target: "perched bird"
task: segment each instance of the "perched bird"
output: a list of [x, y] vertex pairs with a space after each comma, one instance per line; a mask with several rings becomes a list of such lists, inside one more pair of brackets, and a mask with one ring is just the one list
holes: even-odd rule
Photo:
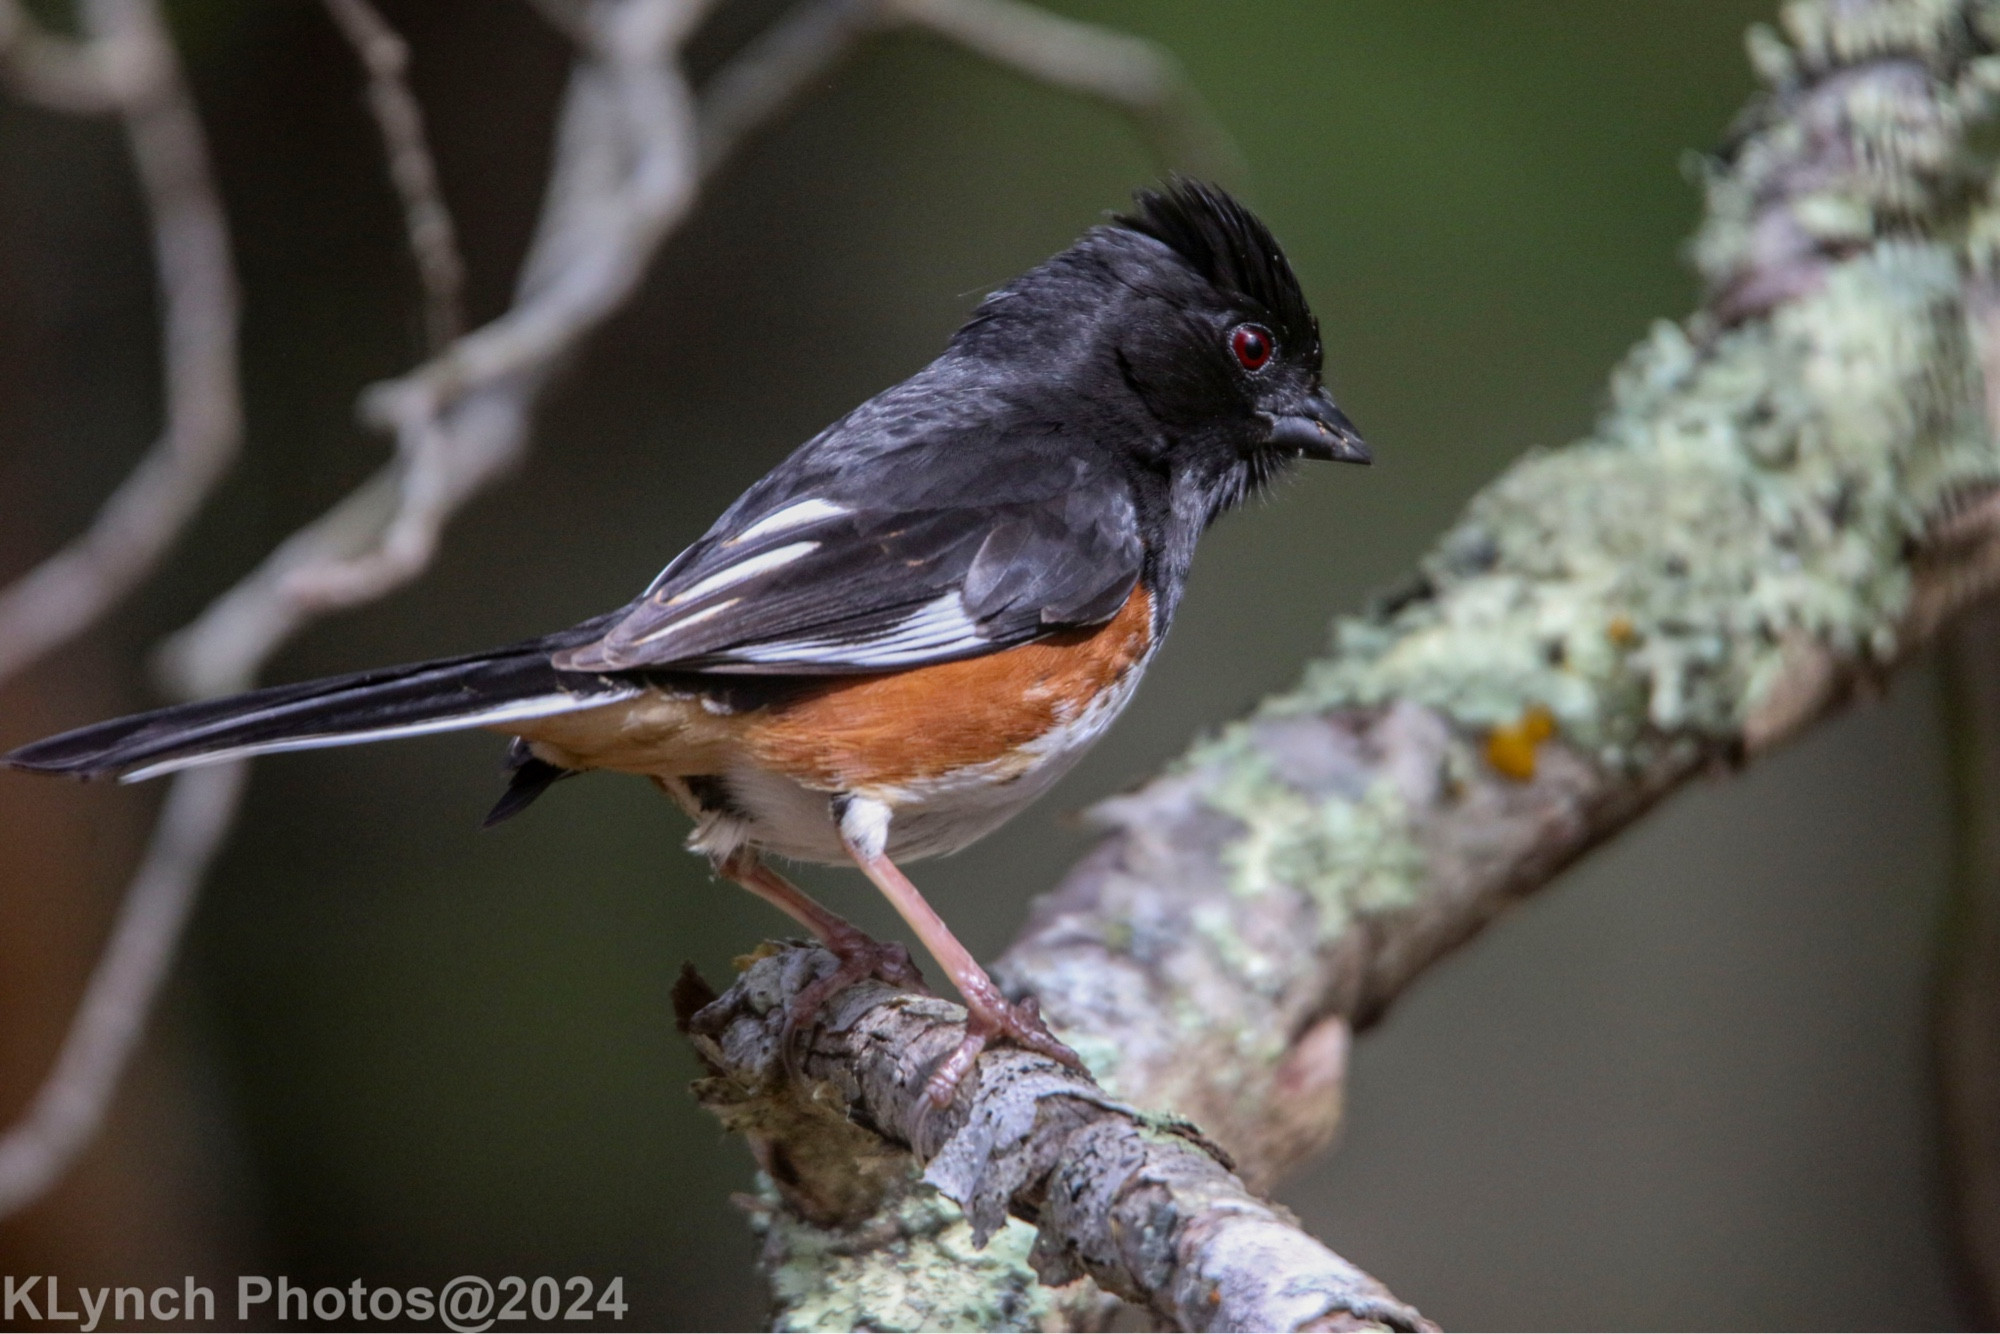
[[1366, 446], [1323, 386], [1321, 336], [1292, 269], [1266, 226], [1221, 189], [1184, 180], [1136, 196], [1136, 206], [986, 298], [938, 359], [821, 432], [757, 482], [631, 604], [558, 633], [493, 650], [178, 705], [65, 733], [6, 755], [21, 770], [137, 780], [239, 757], [472, 728], [511, 733], [511, 780], [488, 822], [514, 815], [558, 779], [601, 768], [647, 775], [695, 820], [688, 847], [811, 930], [842, 962], [798, 999], [794, 1023], [867, 974], [914, 983], [908, 959], [814, 902], [765, 863], [764, 856], [857, 865], [885, 894], [965, 997], [967, 1038], [930, 1076], [930, 1096], [945, 1103], [988, 1040], [998, 1037], [1076, 1064], [1029, 1004], [1010, 1004], [897, 866], [962, 848], [1001, 824], [1067, 771], [1124, 708], [1171, 622], [1203, 529], [1298, 458], [1369, 462]]

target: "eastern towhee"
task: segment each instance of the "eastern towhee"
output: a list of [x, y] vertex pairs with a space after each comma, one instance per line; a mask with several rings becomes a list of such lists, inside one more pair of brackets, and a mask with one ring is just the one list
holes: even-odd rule
[[843, 963], [799, 1000], [795, 1020], [862, 975], [914, 980], [905, 955], [873, 941], [763, 864], [762, 855], [857, 865], [886, 895], [966, 997], [967, 1039], [931, 1076], [931, 1097], [946, 1102], [988, 1038], [1000, 1036], [1075, 1064], [1028, 1004], [1009, 1003], [895, 864], [960, 849], [1004, 822], [1067, 771], [1126, 705], [1173, 617], [1201, 531], [1297, 457], [1369, 462], [1367, 448], [1323, 387], [1320, 331], [1287, 260], [1265, 225], [1219, 188], [1178, 180], [986, 298], [937, 360], [824, 430], [750, 488], [631, 604], [568, 630], [494, 650], [179, 705], [68, 732], [5, 756], [18, 769], [137, 780], [232, 758], [477, 727], [512, 734], [510, 783], [488, 822], [514, 815], [560, 777], [602, 768], [647, 775], [695, 820], [688, 846], [814, 932]]

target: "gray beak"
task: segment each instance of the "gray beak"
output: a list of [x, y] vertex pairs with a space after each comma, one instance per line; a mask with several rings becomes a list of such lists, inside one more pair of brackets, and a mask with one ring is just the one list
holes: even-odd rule
[[1272, 426], [1266, 441], [1271, 445], [1309, 459], [1370, 464], [1373, 456], [1353, 424], [1332, 400], [1322, 392], [1310, 399], [1306, 414], [1266, 415]]

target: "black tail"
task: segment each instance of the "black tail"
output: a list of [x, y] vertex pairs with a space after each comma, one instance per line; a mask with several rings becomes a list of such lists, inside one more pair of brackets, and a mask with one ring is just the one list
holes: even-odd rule
[[19, 769], [92, 778], [113, 775], [138, 781], [199, 764], [280, 751], [326, 747], [503, 723], [596, 706], [637, 692], [638, 686], [592, 674], [560, 672], [550, 664], [550, 653], [593, 637], [594, 625], [488, 652], [262, 689], [230, 697], [173, 706], [85, 727], [21, 747], [0, 760]]

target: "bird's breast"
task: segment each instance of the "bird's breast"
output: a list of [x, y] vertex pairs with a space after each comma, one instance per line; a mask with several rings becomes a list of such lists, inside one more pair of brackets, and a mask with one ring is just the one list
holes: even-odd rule
[[742, 743], [747, 759], [819, 790], [890, 794], [964, 782], [997, 783], [1018, 778], [1094, 741], [1129, 697], [1154, 645], [1152, 598], [1141, 584], [1111, 620], [1099, 626], [1063, 632], [997, 653], [871, 676], [836, 678], [745, 718]]

